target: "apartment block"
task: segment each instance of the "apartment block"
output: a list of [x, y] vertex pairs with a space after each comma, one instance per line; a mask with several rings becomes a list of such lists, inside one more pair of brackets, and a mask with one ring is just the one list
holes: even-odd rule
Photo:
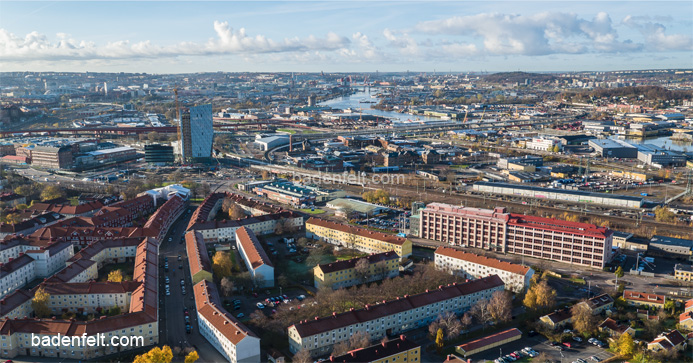
[[368, 332], [372, 339], [379, 339], [388, 335], [401, 334], [407, 331], [427, 326], [438, 317], [441, 313], [448, 312], [459, 314], [466, 312], [479, 301], [487, 301], [495, 291], [502, 291], [505, 287], [500, 277], [494, 275], [481, 279], [459, 284], [452, 284], [412, 296], [406, 295], [404, 297], [374, 305], [366, 305], [363, 309], [353, 310], [342, 313], [333, 313], [332, 316], [301, 321], [288, 328], [290, 351], [294, 354], [303, 349], [307, 349], [313, 357], [329, 353], [335, 344], [348, 340], [355, 332]]
[[647, 306], [657, 308], [664, 308], [666, 300], [666, 296], [664, 295], [653, 294], [641, 292], [626, 290], [623, 295], [624, 300], [630, 305]]
[[223, 308], [216, 288], [212, 283], [202, 280], [194, 286], [194, 295], [198, 320], [198, 327], [201, 334], [214, 347], [230, 362], [234, 363], [238, 362], [257, 363], [261, 362], [260, 343], [260, 338], [251, 331]]
[[403, 334], [399, 338], [382, 342], [379, 344], [364, 348], [352, 350], [345, 354], [340, 356], [331, 356], [328, 360], [329, 362], [350, 363], [416, 363], [420, 361], [420, 352], [421, 348], [419, 344], [407, 339]]
[[[313, 270], [314, 274], [314, 284], [316, 288], [327, 288], [338, 289], [381, 280], [388, 278], [393, 278], [399, 276], [399, 257], [394, 251], [390, 251], [347, 260], [337, 261], [316, 266]], [[360, 271], [356, 266], [362, 260], [366, 260], [367, 271]]]
[[674, 277], [679, 280], [686, 281], [693, 281], [693, 266], [686, 264], [676, 264], [674, 268]]
[[245, 227], [242, 227], [236, 230], [236, 239], [239, 252], [256, 286], [260, 288], [265, 288], [274, 287], [274, 266], [255, 235], [251, 230]]
[[684, 328], [688, 330], [693, 330], [693, 299], [689, 299], [691, 300], [686, 301], [684, 307], [684, 312], [680, 314], [679, 319], [679, 325]]
[[507, 213], [504, 208], [497, 208], [493, 210], [462, 207], [439, 203], [431, 203], [421, 211], [420, 230], [421, 237], [447, 243], [456, 246], [478, 248], [498, 252], [522, 255], [601, 269], [611, 258], [611, 251], [613, 231], [606, 227], [601, 227], [591, 224], [564, 221], [556, 219]]
[[333, 244], [356, 249], [363, 252], [370, 253], [379, 253], [391, 251], [395, 251], [400, 258], [404, 258], [409, 257], [412, 253], [412, 242], [405, 238], [373, 231], [357, 227], [317, 218], [310, 218], [306, 223], [306, 236], [309, 238], [318, 239]]
[[278, 223], [284, 225], [288, 224], [296, 230], [300, 230], [303, 226], [303, 217], [296, 213], [289, 211], [283, 211], [278, 213], [251, 217], [235, 220], [222, 220], [224, 221], [215, 220], [204, 222], [200, 222], [192, 223], [187, 230], [195, 230], [202, 233], [204, 239], [207, 243], [235, 241], [236, 230], [242, 227], [245, 227], [251, 230], [257, 235], [273, 234]]
[[477, 255], [448, 247], [438, 247], [434, 254], [434, 260], [436, 268], [464, 278], [470, 278], [474, 279], [492, 275], [498, 275], [503, 281], [507, 289], [518, 292], [529, 287], [530, 281], [534, 274], [534, 270], [528, 267], [500, 260]]

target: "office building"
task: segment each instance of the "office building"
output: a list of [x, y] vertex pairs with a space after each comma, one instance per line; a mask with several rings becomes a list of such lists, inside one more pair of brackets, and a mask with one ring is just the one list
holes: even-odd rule
[[[385, 253], [372, 254], [368, 256], [322, 264], [314, 267], [314, 284], [316, 288], [330, 288], [335, 289], [344, 288], [365, 283], [368, 283], [394, 277], [399, 276], [399, 257], [394, 251], [384, 252]], [[360, 272], [356, 265], [362, 260], [366, 261], [367, 270]]]
[[182, 113], [181, 118], [180, 130], [181, 134], [181, 153], [183, 162], [187, 163], [200, 158], [210, 158], [212, 154], [212, 148], [214, 133], [213, 129], [212, 104], [207, 104], [188, 108], [190, 109]]
[[144, 146], [145, 154], [145, 162], [153, 164], [170, 164], [174, 163], [175, 159], [173, 149], [173, 147], [168, 145], [154, 144], [148, 144]]
[[288, 328], [289, 342], [289, 349], [294, 354], [306, 348], [313, 357], [329, 353], [335, 344], [346, 341], [357, 332], [368, 332], [372, 339], [380, 339], [388, 335], [400, 334], [415, 329], [425, 327], [438, 318], [441, 313], [448, 312], [462, 314], [481, 301], [488, 301], [494, 292], [504, 290], [504, 284], [498, 276], [494, 275], [465, 283], [455, 283], [415, 295], [406, 295], [395, 300], [387, 301], [374, 305], [366, 305], [363, 309], [353, 310], [342, 313], [335, 313], [330, 316], [301, 321]]
[[505, 209], [499, 207], [492, 210], [462, 207], [439, 203], [431, 203], [421, 212], [420, 227], [421, 237], [446, 243], [457, 246], [477, 248], [498, 252], [515, 254], [592, 267], [601, 269], [611, 259], [612, 231], [606, 227], [600, 227], [590, 224], [564, 221], [556, 219], [507, 213]]
[[383, 252], [394, 251], [402, 258], [409, 257], [412, 253], [412, 243], [406, 238], [373, 231], [357, 227], [317, 218], [310, 218], [306, 223], [306, 237], [314, 239], [318, 239], [328, 243], [355, 249], [368, 253], [379, 253]]
[[492, 275], [498, 275], [503, 281], [507, 289], [511, 290], [518, 293], [529, 287], [530, 281], [535, 271], [529, 267], [474, 254], [448, 247], [438, 247], [434, 253], [434, 260], [436, 268], [464, 278], [470, 278], [474, 279]]

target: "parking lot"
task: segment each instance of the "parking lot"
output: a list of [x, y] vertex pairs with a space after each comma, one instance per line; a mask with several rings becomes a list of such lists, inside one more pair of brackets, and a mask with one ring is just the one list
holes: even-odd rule
[[584, 341], [580, 343], [571, 342], [572, 348], [566, 348], [565, 346], [563, 351], [551, 346], [549, 341], [543, 335], [538, 335], [533, 337], [529, 337], [524, 333], [522, 338], [516, 341], [473, 355], [469, 357], [475, 362], [491, 361], [515, 351], [519, 351], [526, 347], [530, 347], [539, 353], [545, 352], [554, 362], [567, 363], [574, 362], [580, 358], [591, 363], [596, 362], [589, 357], [595, 356], [602, 361], [612, 356], [613, 354], [603, 349]]

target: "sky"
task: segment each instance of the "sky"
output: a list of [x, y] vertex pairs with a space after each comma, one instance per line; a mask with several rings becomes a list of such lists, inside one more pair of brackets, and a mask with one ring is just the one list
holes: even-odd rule
[[693, 68], [693, 1], [394, 1], [382, 0], [360, 1], [138, 1], [0, 1], [0, 71], [67, 71], [172, 73], [211, 72], [371, 72], [410, 71], [414, 72], [585, 71], [680, 68]]

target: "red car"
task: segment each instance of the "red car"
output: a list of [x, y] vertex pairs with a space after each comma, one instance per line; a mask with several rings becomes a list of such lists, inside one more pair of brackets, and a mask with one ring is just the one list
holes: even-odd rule
[[564, 342], [563, 345], [569, 348], [572, 348], [572, 344], [569, 342]]

